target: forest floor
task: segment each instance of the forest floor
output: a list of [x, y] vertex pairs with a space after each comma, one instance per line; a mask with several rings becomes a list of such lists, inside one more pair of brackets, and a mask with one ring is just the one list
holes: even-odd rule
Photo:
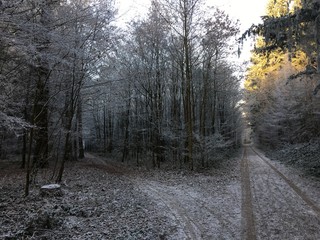
[[199, 172], [179, 171], [148, 170], [141, 168], [132, 168], [104, 158], [87, 154], [85, 159], [75, 163], [69, 163], [66, 167], [64, 180], [62, 184], [63, 196], [43, 197], [39, 194], [40, 186], [50, 183], [51, 174], [48, 169], [39, 173], [39, 180], [27, 198], [22, 197], [25, 173], [16, 166], [3, 167], [0, 172], [0, 239], [209, 239], [320, 239], [320, 182], [318, 178], [307, 176], [299, 170], [286, 166], [279, 162], [269, 160], [259, 151], [247, 145], [244, 149], [243, 156], [226, 160], [219, 167]]

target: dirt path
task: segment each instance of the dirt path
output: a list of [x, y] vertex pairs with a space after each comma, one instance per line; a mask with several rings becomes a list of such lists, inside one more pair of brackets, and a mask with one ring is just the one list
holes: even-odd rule
[[[256, 231], [256, 236], [250, 235], [246, 235], [246, 239], [299, 239], [303, 240], [310, 239], [320, 239], [320, 226], [319, 207], [308, 197], [308, 193], [299, 188], [297, 185], [270, 163], [270, 160], [262, 156], [258, 151], [251, 147], [246, 147], [245, 157], [248, 162], [248, 169], [250, 173], [250, 179], [252, 199], [246, 202], [254, 217], [254, 226], [246, 226], [247, 231]], [[244, 215], [246, 221], [251, 221], [249, 215]]]
[[254, 215], [253, 210], [251, 186], [249, 168], [248, 161], [248, 153], [247, 155], [248, 150], [246, 146], [244, 149], [243, 156], [241, 162], [241, 174], [242, 204], [242, 239], [253, 240], [257, 239], [256, 238], [256, 233]]
[[[229, 171], [222, 173], [220, 169], [216, 173], [204, 174], [183, 174], [153, 171], [146, 173], [141, 172], [132, 174], [115, 165], [106, 162], [99, 158], [89, 157], [92, 164], [111, 172], [120, 174], [133, 184], [135, 188], [145, 194], [159, 212], [167, 218], [171, 227], [166, 232], [164, 239], [246, 239], [250, 240], [261, 239], [293, 239], [297, 240], [320, 239], [320, 216], [319, 206], [309, 197], [308, 192], [316, 189], [303, 189], [299, 183], [299, 186], [287, 176], [280, 171], [266, 158], [257, 150], [250, 146], [245, 146], [243, 156], [240, 163], [231, 165]], [[320, 193], [312, 194], [320, 197]]]
[[157, 171], [134, 173], [127, 174], [127, 171], [122, 172], [123, 169], [119, 168], [111, 163], [88, 154], [87, 158], [91, 165], [104, 169], [109, 172], [120, 174], [135, 185], [137, 189], [147, 195], [149, 200], [153, 202], [159, 213], [165, 216], [170, 222], [171, 228], [166, 231], [166, 235], [164, 239], [188, 239], [192, 240], [203, 239], [227, 239], [234, 240], [241, 239], [240, 233], [241, 229], [241, 190], [238, 160], [234, 159], [228, 168], [217, 170], [217, 173], [198, 174]]
[[136, 183], [142, 191], [148, 194], [168, 217], [172, 220], [172, 224], [176, 225], [176, 232], [171, 235], [169, 239], [240, 239], [239, 231], [240, 215], [240, 209], [238, 204], [231, 206], [229, 202], [223, 200], [223, 195], [229, 194], [230, 195], [235, 194], [233, 197], [233, 201], [238, 200], [237, 192], [221, 193], [221, 196], [213, 195], [201, 191], [201, 188], [181, 184], [174, 186], [169, 186], [165, 184], [154, 181], [146, 181], [140, 178]]
[[[170, 217], [175, 225], [177, 230], [176, 237], [184, 239], [201, 239], [203, 230], [199, 224], [193, 220], [192, 216], [187, 211], [188, 207], [183, 206], [181, 201], [176, 195], [180, 195], [181, 198], [181, 194], [178, 189], [170, 189], [155, 182], [146, 182], [139, 180], [137, 183], [142, 191], [145, 192], [154, 199], [154, 201], [166, 211], [166, 215]], [[173, 235], [176, 233], [172, 233]]]

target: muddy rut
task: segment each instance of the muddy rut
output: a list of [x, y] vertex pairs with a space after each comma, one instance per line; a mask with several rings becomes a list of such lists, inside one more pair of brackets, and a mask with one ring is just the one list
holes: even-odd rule
[[308, 195], [308, 191], [297, 186], [291, 179], [276, 168], [262, 153], [250, 146], [246, 146], [244, 152], [242, 163], [242, 211], [243, 223], [242, 227], [243, 231], [242, 239], [320, 239], [320, 222], [319, 207], [315, 203]]
[[[99, 159], [92, 160], [92, 164], [97, 163], [99, 167], [120, 174], [134, 184], [135, 188], [144, 193], [154, 205], [158, 212], [166, 216], [171, 226], [163, 239], [246, 239], [250, 240], [261, 239], [320, 239], [320, 211], [313, 194], [313, 199], [309, 197], [308, 192], [318, 190], [308, 188], [304, 189], [301, 184], [297, 185], [290, 177], [276, 168], [274, 164], [260, 152], [248, 144], [244, 149], [242, 158], [237, 160], [238, 164], [231, 164], [230, 169], [223, 174], [217, 172], [209, 174], [193, 174], [182, 175], [163, 172], [153, 172], [146, 174], [142, 172], [130, 173]], [[320, 197], [320, 192], [315, 195]]]

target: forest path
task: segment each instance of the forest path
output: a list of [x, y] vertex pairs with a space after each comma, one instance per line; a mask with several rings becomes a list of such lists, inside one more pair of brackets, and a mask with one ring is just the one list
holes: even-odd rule
[[241, 229], [241, 191], [239, 169], [239, 161], [236, 159], [231, 160], [224, 169], [217, 169], [203, 173], [196, 173], [180, 171], [162, 171], [158, 170], [144, 171], [129, 171], [114, 164], [113, 162], [105, 161], [101, 158], [87, 154], [88, 163], [111, 173], [120, 174], [134, 185], [137, 190], [142, 192], [147, 196], [146, 200], [152, 202], [159, 213], [165, 216], [170, 223], [171, 228], [167, 230], [164, 239], [188, 239], [192, 240], [205, 239], [227, 239], [234, 240], [241, 239], [240, 233]]
[[[242, 177], [242, 185], [243, 201], [242, 205], [243, 221], [243, 228], [242, 239], [253, 239], [320, 239], [320, 213], [319, 208], [308, 195], [308, 188], [304, 191], [272, 164], [262, 153], [250, 146], [245, 146], [241, 167]], [[320, 197], [319, 191], [318, 196]]]
[[120, 174], [133, 184], [135, 188], [146, 195], [147, 201], [151, 201], [161, 214], [166, 216], [172, 227], [166, 231], [165, 239], [246, 239], [250, 240], [257, 239], [293, 239], [297, 240], [320, 239], [320, 213], [319, 208], [320, 190], [320, 183], [310, 187], [307, 178], [301, 181], [284, 166], [276, 162], [272, 162], [256, 149], [248, 145], [244, 147], [242, 160], [232, 161], [228, 170], [217, 169], [206, 173], [186, 173], [158, 171], [129, 171], [100, 158], [89, 156], [91, 163], [112, 173]]
[[[154, 181], [148, 181], [137, 178], [136, 182], [140, 189], [153, 199], [160, 208], [163, 213], [172, 220], [172, 223], [175, 227], [175, 231], [169, 234], [171, 239], [240, 239], [239, 233], [240, 213], [240, 208], [238, 204], [232, 206], [228, 204], [238, 201], [237, 190], [233, 189], [231, 192], [221, 192], [219, 190], [214, 194], [203, 191], [203, 189], [185, 184], [180, 184], [172, 186]], [[230, 202], [224, 200], [224, 196], [230, 199]], [[220, 192], [222, 194], [218, 196]]]

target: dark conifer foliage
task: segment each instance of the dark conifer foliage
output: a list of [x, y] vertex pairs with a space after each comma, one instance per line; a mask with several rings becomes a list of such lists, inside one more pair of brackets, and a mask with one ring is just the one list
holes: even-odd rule
[[319, 35], [320, 27], [318, 23], [320, 14], [318, 1], [297, 1], [289, 8], [291, 1], [270, 1], [269, 6], [274, 5], [273, 11], [277, 12], [276, 6], [287, 6], [287, 10], [277, 15], [269, 11], [269, 15], [264, 17], [262, 24], [254, 25], [242, 35], [240, 42], [253, 35], [258, 36], [257, 45], [252, 54], [253, 65], [248, 70], [246, 86], [247, 91], [246, 98], [250, 114], [249, 121], [254, 127], [259, 142], [270, 147], [280, 147], [284, 145], [312, 141], [320, 136], [319, 93], [320, 85], [319, 80], [320, 68]]

